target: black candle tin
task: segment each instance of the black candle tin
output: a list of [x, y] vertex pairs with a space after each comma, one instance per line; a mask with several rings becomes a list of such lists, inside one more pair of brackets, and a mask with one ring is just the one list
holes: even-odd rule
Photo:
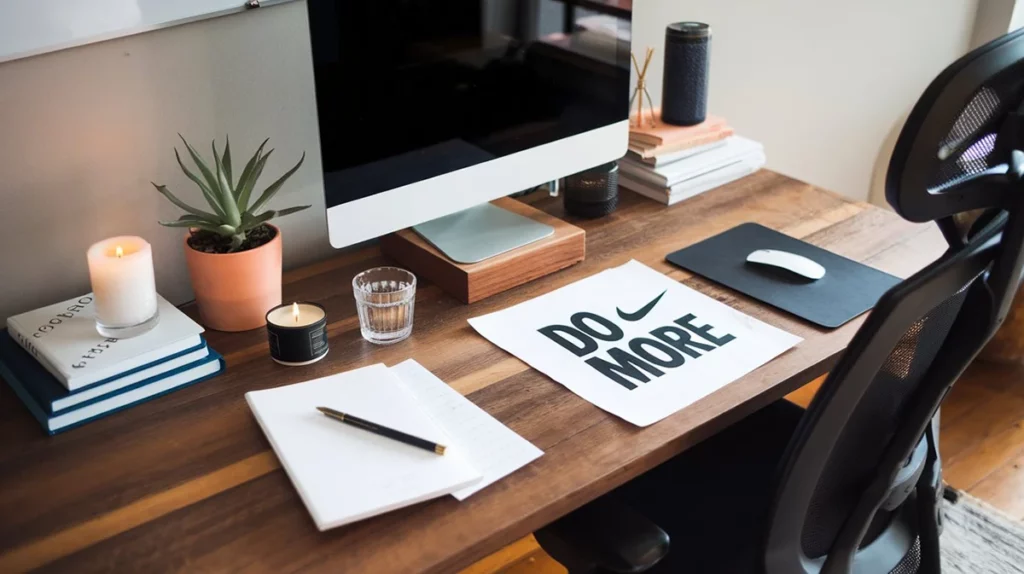
[[291, 309], [294, 304], [284, 304], [269, 310], [266, 316], [268, 337], [271, 356], [273, 360], [283, 365], [292, 366], [300, 366], [314, 363], [325, 357], [329, 350], [327, 334], [327, 315], [325, 309], [318, 304], [299, 302], [298, 305], [318, 308], [322, 313], [322, 318], [310, 324], [301, 326], [289, 326], [281, 322], [275, 323], [271, 321], [271, 315], [283, 309]]

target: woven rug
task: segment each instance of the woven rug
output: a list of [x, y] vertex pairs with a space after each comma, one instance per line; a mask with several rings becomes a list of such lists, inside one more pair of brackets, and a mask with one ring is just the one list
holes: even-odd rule
[[945, 525], [940, 540], [943, 574], [1024, 574], [1024, 523], [1016, 521], [980, 500], [961, 492], [957, 504], [945, 503]]

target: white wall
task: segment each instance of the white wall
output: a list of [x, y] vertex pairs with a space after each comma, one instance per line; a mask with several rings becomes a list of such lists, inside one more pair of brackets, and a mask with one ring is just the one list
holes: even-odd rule
[[286, 266], [299, 265], [330, 253], [325, 229], [312, 72], [304, 2], [292, 3], [0, 64], [0, 318], [89, 291], [85, 249], [93, 242], [112, 235], [133, 234], [146, 238], [154, 247], [159, 292], [175, 302], [187, 301], [191, 294], [183, 257], [181, 230], [159, 227], [157, 219], [175, 219], [180, 211], [158, 195], [149, 182], [165, 183], [182, 197], [202, 205], [201, 195], [179, 170], [172, 151], [179, 131], [207, 155], [211, 139], [230, 132], [236, 164], [267, 136], [276, 150], [264, 172], [263, 186], [268, 185], [307, 151], [307, 161], [275, 199], [273, 205], [313, 204], [312, 209], [278, 220], [284, 234]]
[[[1015, 0], [1000, 0], [1005, 3], [1011, 3], [1014, 5], [1011, 13], [1011, 19], [1007, 31], [1012, 31], [1024, 27], [1024, 2], [1019, 2]], [[996, 0], [987, 0], [991, 2]]]
[[1013, 23], [1024, 18], [1024, 3], [1018, 4], [1016, 0], [985, 0], [978, 3], [977, 11], [974, 22], [971, 43], [971, 48], [977, 47], [1020, 26], [1020, 23]]
[[[279, 206], [310, 202], [312, 209], [283, 219], [286, 267], [295, 266], [331, 254], [326, 238], [305, 3], [293, 3], [0, 64], [0, 318], [88, 291], [85, 250], [91, 242], [117, 234], [139, 234], [154, 244], [159, 291], [176, 303], [191, 298], [179, 232], [157, 226], [156, 220], [176, 217], [178, 211], [155, 193], [148, 181], [166, 182], [173, 190], [197, 202], [201, 198], [176, 165], [172, 152], [178, 130], [205, 148], [211, 138], [231, 132], [236, 156], [269, 135], [278, 150], [267, 170], [267, 183], [306, 150], [307, 162], [276, 200]], [[635, 0], [635, 49], [650, 45], [660, 48], [651, 77], [653, 95], [660, 99], [661, 51], [664, 24], [685, 19], [704, 20], [714, 26], [711, 111], [727, 116], [740, 132], [765, 142], [771, 167], [854, 197], [865, 198], [879, 144], [896, 129], [924, 86], [943, 66], [964, 52], [970, 39], [976, 0], [862, 0], [842, 2], [815, 0]]]
[[657, 48], [656, 65], [651, 73], [651, 92], [656, 101], [660, 100], [664, 26], [674, 21], [695, 20], [709, 23], [713, 28], [710, 100], [710, 112], [725, 116], [741, 133], [765, 143], [769, 167], [859, 200], [868, 197], [874, 167], [884, 140], [897, 131], [921, 92], [938, 72], [969, 48], [977, 0], [732, 0], [634, 0], [633, 50], [641, 53], [645, 45]]

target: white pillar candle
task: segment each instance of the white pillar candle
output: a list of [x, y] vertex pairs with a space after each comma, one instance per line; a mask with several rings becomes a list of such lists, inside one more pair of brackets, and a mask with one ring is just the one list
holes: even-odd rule
[[154, 317], [157, 312], [157, 299], [151, 245], [142, 238], [131, 236], [120, 236], [100, 241], [89, 248], [87, 255], [97, 322], [109, 327], [125, 327], [138, 325]]

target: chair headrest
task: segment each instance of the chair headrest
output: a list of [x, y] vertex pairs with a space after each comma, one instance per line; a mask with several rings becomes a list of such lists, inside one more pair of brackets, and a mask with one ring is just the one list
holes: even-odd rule
[[935, 221], [978, 209], [1009, 209], [1024, 205], [1024, 184], [1013, 163], [1012, 152], [1024, 148], [1024, 29], [997, 39], [969, 53], [945, 69], [930, 85], [913, 108], [895, 146], [886, 179], [886, 199], [903, 218], [916, 222]]

